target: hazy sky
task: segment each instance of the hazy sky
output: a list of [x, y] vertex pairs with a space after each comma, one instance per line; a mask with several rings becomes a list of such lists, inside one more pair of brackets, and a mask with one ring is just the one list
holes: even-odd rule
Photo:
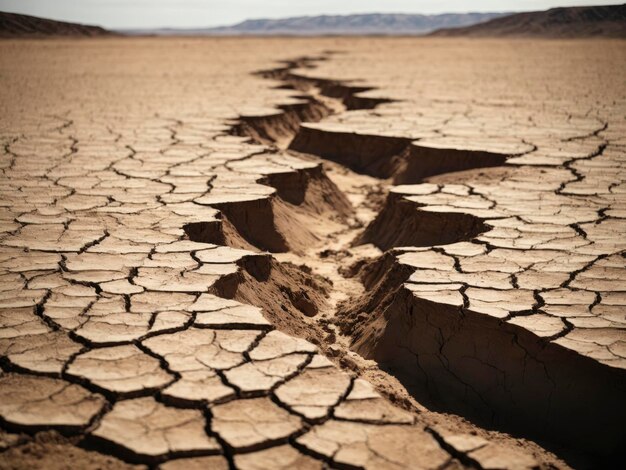
[[450, 12], [489, 11], [516, 11], [541, 10], [556, 6], [593, 5], [603, 5], [611, 2], [588, 0], [519, 0], [475, 0], [471, 2], [458, 0], [256, 0], [0, 0], [0, 10], [61, 20], [99, 25], [110, 28], [149, 27], [200, 27], [226, 25], [253, 18], [276, 18], [294, 16], [383, 12], [432, 14]]

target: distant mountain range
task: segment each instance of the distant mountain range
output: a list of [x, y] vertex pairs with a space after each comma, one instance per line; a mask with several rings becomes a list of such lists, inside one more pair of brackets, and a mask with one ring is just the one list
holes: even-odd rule
[[539, 12], [518, 13], [466, 27], [441, 29], [432, 33], [431, 36], [494, 37], [546, 37], [559, 38], [604, 37], [626, 38], [626, 4], [618, 5], [562, 8], [555, 8]]
[[500, 12], [496, 13], [477, 13], [426, 15], [412, 14], [362, 14], [335, 16], [328, 15], [297, 17], [281, 19], [259, 19], [247, 20], [231, 26], [208, 28], [188, 29], [123, 30], [119, 32], [127, 34], [188, 35], [232, 36], [247, 35], [400, 35], [418, 35], [427, 33], [438, 29], [471, 25], [508, 14]]
[[24, 15], [0, 12], [0, 37], [94, 36], [119, 34], [138, 35], [207, 36], [332, 35], [424, 35], [444, 37], [554, 37], [566, 38], [583, 37], [617, 37], [626, 38], [626, 5], [559, 8], [539, 12], [517, 13], [477, 13], [426, 15], [404, 14], [366, 14], [335, 16], [324, 15], [281, 19], [264, 19], [248, 20], [232, 26], [192, 29], [137, 29], [112, 32], [100, 27], [56, 21]]
[[106, 29], [96, 26], [92, 26], [73, 23], [50, 20], [32, 16], [2, 12], [0, 12], [0, 37], [36, 37], [59, 36], [100, 36], [114, 34]]

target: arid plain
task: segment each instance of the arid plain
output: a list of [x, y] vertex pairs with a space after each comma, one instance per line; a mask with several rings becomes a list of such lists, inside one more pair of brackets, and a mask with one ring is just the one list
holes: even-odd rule
[[95, 39], [3, 40], [0, 44], [1, 231], [0, 242], [0, 468], [238, 468], [581, 468], [621, 461], [625, 447], [626, 351], [626, 42], [619, 40], [582, 40], [373, 38], [110, 38]]

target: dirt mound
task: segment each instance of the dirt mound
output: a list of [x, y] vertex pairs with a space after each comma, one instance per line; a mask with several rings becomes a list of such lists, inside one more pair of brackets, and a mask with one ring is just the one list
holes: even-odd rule
[[242, 258], [238, 263], [240, 268], [237, 273], [225, 277], [215, 284], [213, 290], [216, 295], [251, 305], [263, 305], [265, 314], [275, 327], [290, 334], [308, 339], [317, 344], [321, 335], [319, 329], [315, 324], [307, 322], [306, 317], [314, 317], [326, 303], [326, 297], [331, 287], [328, 281], [311, 273], [307, 268], [289, 263], [280, 263], [268, 255], [256, 255]]

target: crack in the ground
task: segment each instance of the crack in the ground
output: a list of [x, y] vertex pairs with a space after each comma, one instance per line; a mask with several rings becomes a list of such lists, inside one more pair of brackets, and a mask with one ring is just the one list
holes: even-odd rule
[[[374, 89], [295, 73], [297, 68], [311, 68], [326, 57], [308, 57], [286, 62], [287, 66], [258, 73], [263, 77], [281, 81], [283, 88], [296, 90], [300, 104], [278, 105], [276, 115], [242, 117], [233, 124], [229, 134], [248, 137], [252, 142], [268, 144], [272, 147], [228, 160], [220, 167], [237, 174], [237, 166], [256, 157], [278, 155], [288, 147], [287, 155], [298, 155], [305, 161], [312, 160], [318, 164], [313, 169], [284, 164], [284, 173], [265, 174], [257, 183], [275, 188], [276, 193], [266, 198], [259, 197], [248, 211], [241, 202], [193, 203], [221, 210], [221, 219], [209, 222], [218, 226], [217, 233], [184, 227], [189, 240], [280, 252], [273, 256], [265, 254], [246, 255], [235, 262], [238, 272], [222, 276], [208, 292], [267, 309], [274, 326], [244, 324], [209, 326], [198, 324], [195, 310], [180, 326], [153, 330], [160, 311], [151, 315], [146, 333], [128, 341], [93, 342], [76, 332], [87, 323], [82, 323], [67, 333], [71, 339], [83, 346], [66, 360], [60, 373], [43, 374], [58, 377], [106, 397], [106, 403], [80, 432], [95, 429], [116, 402], [155, 395], [157, 402], [203, 411], [206, 435], [216, 438], [231, 468], [236, 467], [233, 455], [265, 449], [288, 442], [303, 453], [336, 466], [335, 453], [330, 457], [316, 452], [296, 441], [313, 427], [335, 419], [335, 411], [354, 389], [355, 377], [350, 373], [349, 385], [321, 418], [310, 418], [278, 399], [275, 391], [300, 375], [311, 363], [315, 354], [306, 352], [306, 359], [267, 390], [247, 393], [225, 374], [240, 365], [215, 370], [222, 384], [234, 390], [234, 396], [214, 401], [211, 405], [258, 397], [269, 397], [276, 406], [303, 419], [304, 425], [297, 432], [258, 444], [236, 449], [211, 428], [212, 417], [208, 400], [181, 400], [162, 395], [164, 390], [182, 379], [181, 372], [171, 367], [166, 358], [143, 344], [146, 339], [197, 328], [258, 330], [258, 336], [242, 354], [247, 364], [254, 362], [249, 355], [275, 326], [304, 337], [320, 346], [320, 351], [344, 368], [366, 376], [367, 369], [349, 355], [350, 337], [336, 319], [339, 310], [348, 311], [354, 299], [380, 289], [358, 315], [404, 303], [402, 313], [409, 312], [410, 322], [418, 322], [423, 309], [439, 304], [430, 301], [417, 303], [403, 285], [415, 269], [398, 268], [392, 258], [375, 249], [362, 249], [369, 240], [383, 249], [404, 245], [429, 247], [463, 241], [486, 247], [487, 254], [499, 248], [489, 242], [473, 238], [491, 229], [482, 218], [463, 213], [433, 215], [432, 224], [440, 224], [430, 237], [422, 237], [419, 226], [410, 226], [414, 235], [381, 242], [381, 233], [393, 225], [409, 224], [409, 217], [425, 217], [421, 204], [406, 200], [408, 210], [385, 221], [379, 195], [381, 182], [392, 177], [396, 182], [415, 183], [433, 175], [474, 168], [503, 165], [510, 155], [450, 149], [445, 154], [408, 139], [355, 134], [350, 137], [303, 126], [303, 122], [318, 121], [331, 114], [356, 109], [369, 109], [392, 100], [365, 98], [358, 94]], [[67, 370], [85, 352], [119, 345], [132, 345], [159, 362], [159, 368], [171, 377], [168, 383], [129, 392], [113, 392]], [[436, 355], [441, 367], [464, 387], [466, 397], [471, 391], [489, 408], [483, 392], [457, 374], [454, 344], [463, 326], [477, 316], [471, 309], [470, 284], [459, 281], [462, 303], [451, 317], [452, 330], [447, 332], [436, 317], [447, 312], [426, 312], [425, 325], [434, 332]], [[207, 157], [209, 153], [170, 166], [161, 177], [148, 177], [115, 168], [115, 164], [126, 158], [144, 164], [131, 144], [125, 146], [131, 154], [110, 163], [108, 169], [118, 176], [166, 185], [170, 190], [156, 197], [159, 204], [164, 207], [163, 194], [172, 195], [179, 186], [163, 180], [172, 175], [172, 168]], [[153, 466], [167, 458], [216, 454], [212, 451], [172, 451], [154, 458], [139, 457], [125, 447], [108, 442], [115, 450], [112, 454], [131, 454], [130, 460], [147, 460]], [[544, 363], [534, 357], [539, 353], [514, 331], [511, 341], [524, 351], [522, 374], [526, 376], [529, 357], [542, 365], [547, 380], [557, 387]], [[546, 303], [540, 294], [551, 289], [531, 289], [534, 301], [530, 309], [514, 311], [497, 323], [501, 325], [512, 319], [539, 313]], [[507, 380], [507, 371], [477, 356], [476, 345], [473, 352], [461, 356], [461, 361], [469, 358], [497, 372], [497, 382], [514, 402]], [[298, 243], [288, 224], [308, 229], [321, 221], [333, 221], [332, 229], [311, 230], [312, 237]], [[48, 288], [43, 299], [35, 306], [36, 315], [53, 331], [64, 329], [44, 312], [52, 291]], [[479, 466], [476, 461], [450, 447], [431, 427], [426, 427], [444, 449], [465, 464]], [[495, 210], [496, 200], [467, 184], [463, 189], [469, 198], [476, 197]], [[184, 122], [170, 119], [168, 149], [182, 143], [177, 130]], [[87, 253], [113, 236], [105, 229], [104, 234], [82, 245], [76, 254]], [[420, 364], [421, 354], [404, 345], [397, 345], [414, 358], [426, 379], [426, 389], [431, 389], [428, 369]], [[454, 272], [465, 275], [460, 258], [439, 247], [431, 251], [452, 259]], [[572, 166], [576, 158], [563, 164], [576, 179], [561, 184], [555, 194], [561, 194], [569, 182], [580, 181], [585, 177]], [[336, 208], [347, 201], [343, 193], [367, 193], [367, 197], [356, 205], [348, 202], [342, 213]], [[573, 325], [564, 319], [565, 329], [543, 339], [541, 347], [572, 332]], [[178, 270], [179, 274], [199, 271], [205, 264], [194, 249], [189, 253], [196, 267]], [[68, 285], [93, 288], [99, 299], [102, 293], [100, 283], [69, 280]], [[3, 370], [38, 375], [5, 359], [1, 363]], [[124, 279], [132, 286], [138, 287], [139, 267], [131, 267]], [[560, 287], [568, 287], [580, 273], [590, 269], [603, 255], [572, 274]], [[342, 171], [354, 177], [359, 185], [333, 184], [333, 177], [340, 182]], [[125, 313], [131, 314], [135, 294], [122, 294]], [[388, 195], [388, 211], [397, 210], [404, 197]], [[212, 197], [216, 176], [209, 176], [203, 196]], [[588, 234], [578, 222], [569, 225], [581, 238], [587, 239]], [[77, 152], [79, 141], [70, 136], [70, 152], [62, 160]], [[519, 290], [520, 276], [515, 272], [509, 275], [511, 285]], [[269, 227], [275, 232], [271, 238], [254, 236]], [[96, 304], [94, 300], [82, 308], [81, 318]], [[344, 419], [349, 422], [382, 424], [373, 420]], [[74, 123], [69, 120], [58, 128], [60, 134]], [[198, 301], [203, 292], [184, 291]], [[599, 291], [589, 310], [603, 300]], [[152, 261], [157, 251], [153, 246], [146, 258]], [[372, 221], [376, 215], [381, 229], [375, 231]], [[433, 194], [442, 195], [445, 185], [439, 185]], [[64, 255], [59, 270], [68, 272]], [[328, 158], [341, 165], [319, 161], [319, 157]], [[605, 145], [587, 159], [603, 154]], [[551, 389], [548, 400], [549, 412], [554, 398]], [[123, 137], [108, 129], [118, 142]], [[4, 153], [13, 155], [7, 142]], [[65, 223], [65, 231], [70, 231], [71, 221]], [[362, 280], [369, 274], [376, 282]], [[597, 211], [600, 219], [608, 208]], [[593, 137], [608, 128], [594, 130]], [[367, 161], [349, 160], [354, 155]], [[455, 233], [442, 235], [446, 228]], [[281, 316], [291, 319], [280, 324]], [[340, 152], [331, 156], [329, 148]], [[371, 259], [380, 265], [372, 268]], [[109, 195], [109, 205], [116, 201]]]

